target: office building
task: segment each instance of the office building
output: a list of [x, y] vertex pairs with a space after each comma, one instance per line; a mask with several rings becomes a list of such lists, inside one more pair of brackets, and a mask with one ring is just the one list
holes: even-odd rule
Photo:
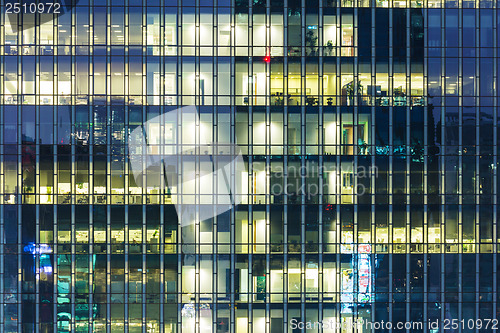
[[[393, 332], [443, 332], [426, 324], [430, 321], [458, 319], [463, 332], [481, 328], [470, 319], [495, 319], [499, 311], [497, 243], [500, 239], [497, 217], [498, 161], [498, 3], [493, 1], [387, 0], [111, 0], [103, 1], [81, 0], [61, 15], [41, 14], [3, 15], [0, 30], [0, 237], [0, 332], [263, 332], [300, 332], [299, 323], [341, 323], [343, 328], [322, 327], [324, 332], [354, 332], [349, 326], [362, 321], [393, 323]], [[230, 208], [215, 195], [221, 177], [196, 182], [204, 156], [224, 155], [224, 144], [239, 146], [245, 170], [228, 174], [236, 201]], [[150, 164], [147, 155], [181, 147], [192, 150], [172, 169], [157, 160]], [[129, 140], [136, 129], [146, 134], [148, 149], [142, 150]], [[181, 224], [178, 204], [194, 208], [194, 218]], [[186, 168], [194, 172], [192, 187], [175, 180]], [[135, 176], [132, 158], [143, 158], [140, 178]], [[396, 323], [423, 322], [422, 328], [400, 329]], [[184, 107], [195, 107], [197, 113], [183, 118]], [[205, 151], [197, 145], [215, 142]], [[365, 325], [356, 332], [371, 332]], [[317, 324], [309, 332], [321, 332]]]

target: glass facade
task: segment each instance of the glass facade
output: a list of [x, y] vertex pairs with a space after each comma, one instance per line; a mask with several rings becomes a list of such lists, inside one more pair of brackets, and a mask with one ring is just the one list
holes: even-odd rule
[[[8, 1], [1, 1], [0, 67], [0, 332], [246, 332], [365, 332], [390, 332], [389, 326], [355, 326], [359, 320], [394, 324], [392, 332], [444, 332], [428, 322], [458, 319], [461, 332], [493, 331], [495, 322], [478, 324], [476, 319], [495, 320], [500, 311], [498, 283], [500, 229], [497, 225], [498, 151], [498, 84], [499, 3], [489, 0], [284, 0], [79, 0], [61, 14], [6, 14]], [[193, 170], [196, 179], [204, 155], [225, 155], [222, 143], [239, 145], [246, 170], [229, 174], [239, 204], [228, 210], [218, 208], [229, 204], [212, 195], [219, 184], [219, 176], [187, 184], [174, 179]], [[175, 161], [175, 172], [161, 163], [147, 164], [152, 150], [195, 146], [205, 141], [215, 143], [209, 152], [197, 149]], [[147, 129], [148, 150], [140, 150], [130, 140], [135, 130], [156, 119]], [[195, 207], [191, 223], [180, 223], [178, 204]], [[133, 175], [132, 156], [143, 158], [142, 176]], [[181, 106], [196, 106], [197, 116], [182, 114]], [[396, 327], [398, 323], [422, 322], [422, 326]], [[203, 220], [203, 211], [218, 212]]]

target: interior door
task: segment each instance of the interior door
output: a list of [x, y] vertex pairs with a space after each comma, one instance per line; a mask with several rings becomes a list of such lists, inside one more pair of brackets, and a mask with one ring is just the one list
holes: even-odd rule
[[352, 204], [353, 202], [354, 177], [352, 172], [348, 171], [349, 172], [342, 172], [342, 190], [341, 194], [342, 199], [342, 203], [347, 204]]
[[353, 155], [353, 140], [354, 134], [353, 125], [351, 124], [343, 124], [342, 127], [342, 138], [343, 150], [343, 154], [348, 155]]

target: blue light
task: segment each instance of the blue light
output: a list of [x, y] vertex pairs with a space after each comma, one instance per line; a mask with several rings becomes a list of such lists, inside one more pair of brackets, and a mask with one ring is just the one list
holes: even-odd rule
[[35, 255], [39, 254], [43, 254], [52, 253], [52, 251], [51, 247], [47, 244], [41, 244], [37, 245], [33, 243], [30, 243], [24, 247], [24, 251], [31, 254]]
[[[37, 245], [33, 243], [30, 243], [24, 247], [23, 250], [28, 253], [33, 255], [33, 259], [36, 260], [36, 257], [39, 256], [40, 268], [40, 272], [47, 274], [51, 274], [53, 271], [50, 258], [49, 253], [53, 253], [51, 247], [47, 244], [41, 244]], [[34, 272], [36, 275], [36, 267], [34, 267]]]

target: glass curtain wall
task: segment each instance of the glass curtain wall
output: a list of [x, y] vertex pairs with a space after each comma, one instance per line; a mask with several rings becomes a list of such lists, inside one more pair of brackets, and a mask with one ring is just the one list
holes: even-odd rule
[[[497, 254], [500, 232], [497, 227], [498, 83], [498, 3], [487, 1], [292, 0], [284, 1], [234, 0], [157, 0], [102, 3], [82, 0], [70, 12], [34, 24], [47, 14], [2, 16], [0, 47], [0, 217], [0, 332], [294, 332], [293, 322], [353, 324], [359, 319], [381, 322], [422, 322], [449, 319], [495, 318], [497, 312]], [[150, 129], [149, 143], [160, 146], [193, 145], [201, 136], [211, 142], [234, 142], [241, 148], [246, 169], [237, 181], [241, 204], [210, 219], [181, 224], [174, 206], [179, 201], [196, 205], [199, 211], [214, 209], [208, 198], [217, 184], [215, 180], [191, 189], [165, 182], [175, 171], [157, 166], [149, 167], [140, 182], [133, 176], [128, 141], [132, 131], [152, 119], [187, 105], [196, 106], [200, 117], [163, 121]], [[196, 156], [183, 162], [184, 171], [197, 163]], [[325, 332], [345, 332], [353, 330], [322, 327]], [[192, 124], [192, 132], [179, 131], [184, 123]], [[372, 329], [358, 326], [359, 333]]]

